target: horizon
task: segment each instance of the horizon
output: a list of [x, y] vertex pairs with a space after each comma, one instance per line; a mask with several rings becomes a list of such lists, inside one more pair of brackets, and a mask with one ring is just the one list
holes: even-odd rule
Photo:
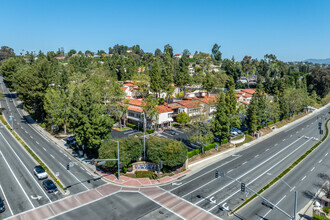
[[164, 45], [169, 44], [173, 47], [174, 53], [181, 53], [186, 48], [193, 54], [197, 51], [211, 53], [212, 46], [216, 43], [221, 45], [222, 59], [234, 57], [239, 61], [246, 55], [261, 59], [266, 54], [275, 54], [278, 59], [286, 62], [303, 61], [310, 59], [325, 59], [330, 58], [330, 31], [326, 26], [330, 16], [327, 12], [330, 7], [330, 2], [325, 0], [316, 2], [295, 0], [288, 2], [282, 0], [274, 2], [266, 2], [259, 0], [245, 2], [233, 1], [210, 1], [201, 3], [196, 1], [184, 1], [176, 2], [172, 0], [164, 2], [145, 1], [141, 2], [130, 1], [118, 2], [99, 1], [93, 5], [86, 1], [69, 1], [45, 2], [41, 1], [27, 2], [23, 1], [7, 2], [1, 2], [0, 7], [4, 9], [0, 16], [0, 23], [4, 31], [1, 37], [1, 44], [13, 48], [16, 54], [28, 51], [55, 51], [63, 47], [66, 53], [71, 49], [83, 52], [87, 50], [95, 51], [102, 50], [108, 53], [108, 48], [117, 44], [131, 46], [138, 44], [144, 51], [153, 53], [158, 48], [163, 51]]

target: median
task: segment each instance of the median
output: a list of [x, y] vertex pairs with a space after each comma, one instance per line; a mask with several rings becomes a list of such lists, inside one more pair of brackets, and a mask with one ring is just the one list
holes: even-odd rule
[[[294, 162], [286, 169], [281, 173], [265, 186], [256, 193], [260, 194], [262, 193], [269, 188], [278, 181], [285, 175], [294, 168], [304, 159], [311, 153], [327, 138], [328, 134], [328, 123], [330, 119], [329, 118], [325, 124], [325, 129], [326, 131], [324, 137], [312, 147], [308, 150], [299, 158]], [[252, 196], [247, 200], [230, 213], [233, 214], [236, 212], [251, 201], [258, 196], [255, 194]]]
[[61, 181], [56, 181], [59, 179], [55, 177], [55, 176], [50, 170], [34, 152], [28, 146], [12, 129], [7, 122], [3, 116], [4, 115], [1, 115], [0, 120], [19, 142], [26, 150], [39, 164], [48, 174], [53, 180], [55, 182], [56, 182], [59, 187], [65, 192], [66, 192], [65, 188], [64, 187], [60, 182]]

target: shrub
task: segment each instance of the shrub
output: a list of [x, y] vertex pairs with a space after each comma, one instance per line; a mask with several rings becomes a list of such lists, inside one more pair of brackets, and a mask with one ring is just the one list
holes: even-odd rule
[[205, 152], [206, 151], [214, 148], [215, 147], [215, 143], [211, 143], [213, 144], [210, 144], [204, 147]]
[[222, 142], [222, 144], [224, 144], [228, 143], [229, 140], [227, 139], [223, 139]]
[[145, 178], [154, 179], [154, 175], [153, 171], [136, 171], [135, 174], [137, 178]]
[[149, 134], [154, 133], [155, 129], [147, 129], [147, 133]]
[[201, 148], [197, 148], [199, 149], [196, 149], [192, 151], [188, 152], [188, 158], [194, 157], [193, 156], [201, 153], [202, 152]]
[[330, 207], [328, 207], [324, 206], [323, 209], [324, 213], [325, 212], [328, 216], [330, 212]]
[[267, 123], [267, 127], [268, 126], [272, 124], [274, 124], [274, 121], [271, 121]]

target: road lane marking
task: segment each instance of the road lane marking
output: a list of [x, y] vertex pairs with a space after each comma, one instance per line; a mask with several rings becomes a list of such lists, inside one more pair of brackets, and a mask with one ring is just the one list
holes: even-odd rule
[[44, 151], [46, 151], [46, 150], [43, 146]]
[[[283, 151], [290, 147], [290, 146], [294, 144], [302, 138], [301, 136], [300, 138], [299, 138], [279, 151], [275, 154], [270, 157], [259, 164], [248, 171], [237, 178], [237, 179], [241, 179], [243, 177], [247, 175], [251, 172], [264, 164], [279, 154]], [[214, 180], [207, 182], [209, 183], [204, 184], [199, 187], [196, 188], [183, 196], [182, 197], [186, 196], [195, 191], [198, 190], [206, 185], [207, 185], [216, 180], [215, 178]], [[230, 185], [236, 181], [232, 181], [226, 185], [215, 192], [216, 193], [222, 190]], [[203, 199], [196, 203], [196, 204], [204, 200]], [[213, 194], [210, 194], [206, 199], [207, 198]], [[297, 149], [293, 151], [293, 152], [297, 150]]]
[[246, 164], [247, 162], [246, 160], [242, 165]]
[[292, 137], [292, 134], [289, 136]]
[[293, 186], [290, 190], [290, 192], [294, 190], [295, 188], [295, 186]]
[[59, 164], [66, 170], [79, 182], [88, 190], [90, 189], [82, 182], [81, 183], [81, 179], [80, 181], [70, 170], [67, 170], [65, 166], [60, 163]]
[[311, 170], [311, 173], [315, 168], [314, 166]]
[[287, 139], [283, 139], [283, 143], [285, 140]]
[[270, 149], [269, 148], [265, 150], [267, 151], [266, 152]]
[[[252, 180], [248, 183], [245, 185], [249, 185], [251, 184], [262, 176], [269, 172], [269, 171], [275, 167], [279, 164], [283, 162], [283, 161], [294, 153], [308, 142], [312, 139], [310, 139], [306, 141], [298, 147], [296, 148], [279, 161], [271, 167], [257, 177]], [[223, 200], [215, 206], [214, 206], [207, 211], [210, 211], [217, 207], [230, 198], [242, 190], [238, 190]], [[240, 179], [244, 176], [246, 175], [272, 158], [271, 156], [269, 159], [265, 160], [265, 161], [249, 171], [237, 178], [235, 179]], [[222, 190], [226, 187], [236, 181], [234, 180], [225, 186], [219, 189], [212, 194], [211, 194], [203, 199], [209, 198], [209, 197], [218, 192]], [[285, 148], [284, 148], [276, 154], [272, 156], [274, 157], [275, 156], [288, 147], [300, 139], [300, 138], [293, 142]], [[195, 204], [197, 204], [204, 200], [202, 199], [198, 202]]]
[[211, 172], [213, 172], [217, 169], [235, 160], [239, 158], [240, 157], [235, 157], [235, 158], [222, 164], [214, 169], [211, 170], [207, 172], [202, 175], [198, 175], [194, 178], [186, 182], [181, 185], [174, 188], [168, 191], [172, 191], [191, 182]]
[[31, 139], [34, 139], [32, 138], [34, 137], [30, 136]]
[[273, 146], [277, 146], [278, 144], [277, 143]]
[[307, 177], [305, 176], [300, 180], [302, 181]]
[[[26, 193], [23, 188], [21, 184], [18, 180], [16, 176], [8, 163], [1, 150], [0, 151], [1, 156], [2, 154], [3, 159], [8, 167], [10, 171], [13, 175], [14, 178], [20, 187], [24, 194], [28, 200], [30, 204], [34, 209], [35, 207]], [[0, 134], [2, 135], [1, 132]]]
[[255, 155], [255, 158], [259, 156], [260, 155]]
[[298, 132], [300, 131], [296, 131], [296, 135]]
[[51, 157], [55, 159], [55, 158], [51, 153], [50, 155]]
[[[286, 196], [285, 194], [275, 205], [277, 206]], [[262, 219], [261, 217], [261, 220], [264, 219], [265, 219], [265, 218], [272, 210], [272, 209], [268, 211], [263, 217]]]
[[322, 158], [319, 162], [320, 164], [322, 162]]
[[26, 131], [25, 129], [25, 133], [29, 133]]
[[40, 144], [36, 141], [36, 142], [38, 145]]
[[329, 154], [327, 152], [324, 157], [325, 157]]
[[229, 173], [234, 170], [232, 169], [227, 172], [228, 173]]
[[12, 151], [23, 166], [32, 179], [34, 180], [40, 189], [44, 194], [51, 204], [52, 202], [52, 201], [48, 196], [41, 186], [40, 186], [38, 182], [33, 176], [30, 172], [29, 170], [17, 154], [8, 142], [4, 137], [2, 134], [3, 133], [0, 133], [3, 138]]
[[9, 209], [11, 213], [11, 215], [14, 215], [9, 203], [9, 202], [5, 194], [1, 185], [0, 186], [0, 190], [1, 190], [5, 200]]
[[84, 168], [80, 167], [80, 169], [85, 170]]

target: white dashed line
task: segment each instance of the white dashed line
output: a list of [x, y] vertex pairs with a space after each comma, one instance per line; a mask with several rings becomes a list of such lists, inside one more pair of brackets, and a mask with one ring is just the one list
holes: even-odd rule
[[255, 158], [259, 156], [260, 155], [256, 155]]
[[311, 170], [311, 173], [315, 168], [314, 166]]
[[34, 137], [30, 136], [31, 139], [34, 139], [32, 138]]
[[21, 126], [22, 131], [23, 129], [23, 127]]
[[285, 140], [287, 139], [283, 139], [283, 143]]
[[43, 148], [45, 151], [47, 150], [43, 147]]
[[289, 136], [292, 137], [292, 134]]
[[300, 180], [302, 181], [307, 177], [305, 176]]
[[40, 144], [36, 141], [36, 142], [38, 145]]
[[278, 144], [277, 143], [273, 146], [277, 146]]
[[270, 150], [268, 149], [270, 148], [266, 149], [266, 151]]
[[80, 169], [85, 170], [84, 168], [80, 167]]
[[51, 157], [55, 159], [55, 158], [51, 153], [50, 155]]
[[246, 164], [247, 162], [246, 160], [242, 165]]
[[322, 158], [319, 162], [320, 164], [322, 162]]
[[327, 152], [325, 155], [325, 158], [328, 154]]
[[25, 133], [28, 133], [26, 130]]

